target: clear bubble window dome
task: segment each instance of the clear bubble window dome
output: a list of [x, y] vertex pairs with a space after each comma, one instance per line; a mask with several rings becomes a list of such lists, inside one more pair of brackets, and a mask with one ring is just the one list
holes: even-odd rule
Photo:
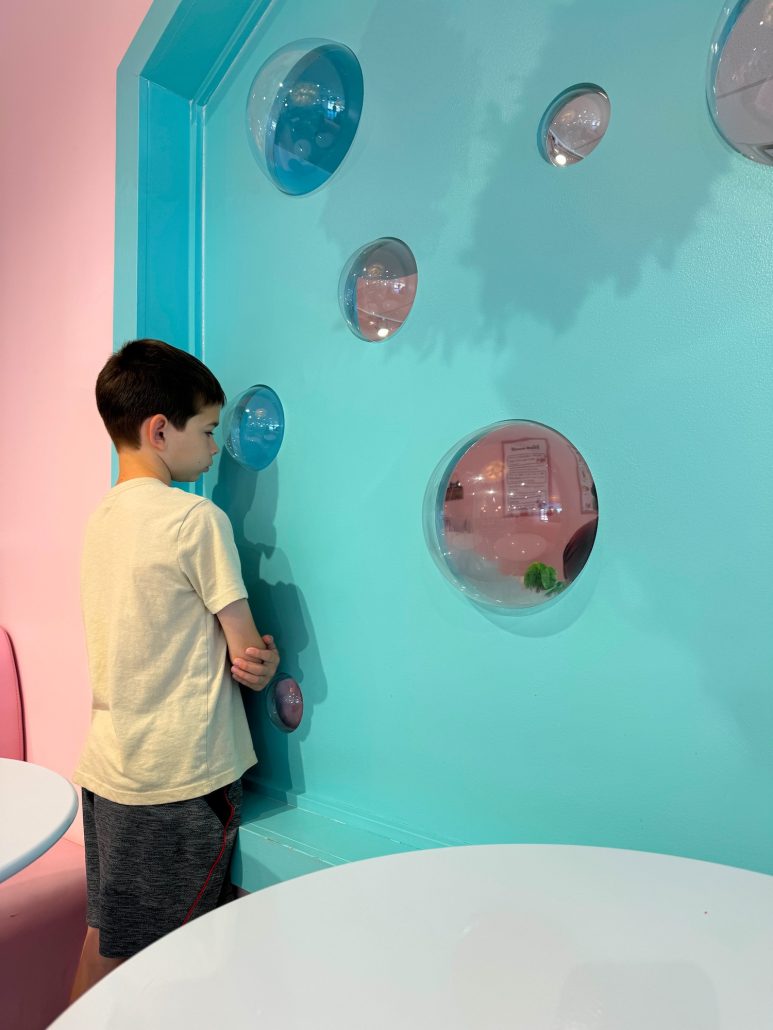
[[596, 148], [607, 131], [611, 112], [609, 98], [601, 88], [592, 84], [581, 84], [562, 91], [548, 107], [541, 120], [538, 135], [541, 152], [547, 161], [557, 167], [565, 167], [580, 162]]
[[773, 165], [773, 3], [769, 0], [743, 0], [724, 7], [714, 32], [710, 48], [706, 89], [708, 106], [714, 123], [722, 138], [736, 151], [755, 162]]
[[266, 385], [257, 384], [240, 393], [228, 406], [223, 416], [224, 438], [225, 448], [233, 459], [245, 469], [260, 471], [268, 467], [277, 457], [283, 440], [285, 424], [284, 409], [276, 392]]
[[364, 92], [361, 68], [355, 54], [347, 46], [326, 40], [308, 39], [290, 43], [273, 54], [258, 71], [249, 90], [246, 111], [247, 132], [253, 156], [263, 172], [280, 191], [293, 196], [308, 194], [326, 183], [339, 167], [351, 147], [361, 116]]
[[387, 339], [401, 328], [408, 316], [415, 300], [418, 278], [417, 267], [414, 255], [405, 243], [396, 238], [381, 238], [359, 249], [345, 265], [339, 284], [339, 302], [346, 321], [353, 333], [363, 340], [378, 342]]
[[509, 420], [476, 431], [452, 448], [438, 464], [426, 488], [423, 510], [425, 541], [436, 564], [446, 579], [472, 601], [484, 607], [515, 611], [538, 606], [558, 596], [577, 578], [588, 559], [596, 537], [598, 506], [595, 486], [589, 467], [575, 447], [558, 432], [537, 422]]

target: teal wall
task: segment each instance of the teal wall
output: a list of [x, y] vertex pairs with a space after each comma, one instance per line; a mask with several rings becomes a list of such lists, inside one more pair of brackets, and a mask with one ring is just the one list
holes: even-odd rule
[[[773, 639], [767, 575], [772, 563], [773, 484], [766, 449], [772, 433], [770, 296], [773, 171], [733, 154], [717, 136], [705, 107], [705, 72], [719, 2], [489, 1], [472, 18], [468, 4], [436, 0], [286, 0], [272, 4], [157, 3], [155, 13], [230, 11], [221, 46], [203, 56], [195, 83], [178, 74], [199, 32], [167, 33], [144, 70], [170, 97], [144, 108], [148, 137], [170, 140], [186, 212], [163, 209], [178, 229], [161, 233], [151, 216], [139, 276], [136, 327], [117, 318], [116, 335], [158, 334], [203, 356], [231, 397], [256, 381], [271, 384], [284, 402], [288, 426], [279, 460], [264, 473], [248, 474], [223, 454], [202, 487], [232, 518], [257, 624], [278, 638], [283, 668], [301, 682], [307, 704], [304, 725], [288, 738], [267, 725], [254, 698], [247, 699], [261, 755], [260, 787], [305, 807], [446, 842], [568, 842], [675, 853], [773, 872]], [[509, 618], [482, 613], [447, 585], [426, 552], [420, 514], [425, 485], [438, 460], [461, 437], [499, 419], [544, 422], [569, 438], [586, 458], [597, 484], [600, 514], [598, 541], [581, 579], [549, 609]], [[348, 159], [326, 187], [305, 198], [284, 197], [260, 174], [247, 145], [243, 108], [259, 65], [284, 43], [306, 36], [337, 40], [356, 51], [366, 80], [363, 120]], [[387, 234], [407, 241], [419, 264], [418, 300], [402, 332], [383, 345], [366, 345], [347, 330], [337, 304], [341, 267], [358, 246]], [[589, 80], [609, 93], [613, 114], [608, 134], [588, 161], [554, 170], [536, 152], [536, 128], [547, 104], [565, 87]], [[152, 212], [166, 180], [150, 159], [139, 170], [140, 209]], [[117, 311], [125, 311], [135, 269], [118, 262]]]

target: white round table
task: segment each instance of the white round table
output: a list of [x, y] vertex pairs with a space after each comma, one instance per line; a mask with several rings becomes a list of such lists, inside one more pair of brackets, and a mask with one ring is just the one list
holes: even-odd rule
[[87, 992], [51, 1026], [57, 1030], [179, 1027], [278, 1030], [487, 1030], [491, 1028], [543, 1030], [770, 1030], [773, 1013], [773, 877], [708, 863], [632, 851], [557, 845], [488, 845], [421, 851], [348, 864], [305, 876], [251, 894], [187, 924], [133, 957]]
[[0, 758], [0, 883], [32, 862], [50, 848], [66, 831], [73, 821], [78, 809], [78, 801], [75, 789], [67, 779], [49, 769], [29, 762]]

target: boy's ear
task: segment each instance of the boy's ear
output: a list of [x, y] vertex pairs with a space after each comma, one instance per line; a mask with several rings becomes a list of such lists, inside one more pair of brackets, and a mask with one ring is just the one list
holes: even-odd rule
[[157, 414], [149, 418], [143, 425], [143, 432], [152, 445], [162, 444], [166, 442], [166, 433], [168, 422], [167, 417], [161, 414]]

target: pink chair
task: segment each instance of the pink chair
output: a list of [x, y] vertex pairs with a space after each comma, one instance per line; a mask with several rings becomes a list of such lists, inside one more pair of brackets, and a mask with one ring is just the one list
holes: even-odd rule
[[[0, 885], [0, 1026], [5, 1030], [43, 1030], [66, 1008], [86, 929], [86, 889], [84, 851], [82, 846], [62, 838], [37, 860]], [[21, 688], [12, 643], [7, 632], [0, 626], [0, 757], [26, 760]]]

